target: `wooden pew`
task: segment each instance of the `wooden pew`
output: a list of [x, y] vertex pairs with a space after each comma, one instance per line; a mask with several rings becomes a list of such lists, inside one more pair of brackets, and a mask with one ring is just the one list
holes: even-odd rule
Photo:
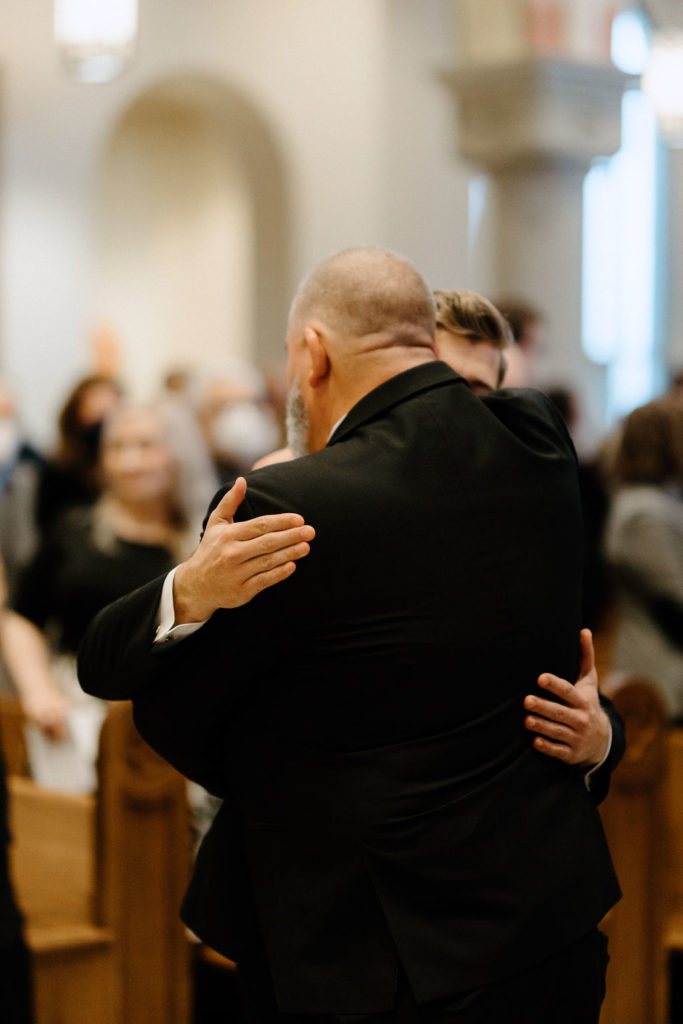
[[0, 743], [2, 747], [6, 775], [16, 775], [29, 778], [30, 774], [26, 741], [24, 732], [25, 718], [21, 703], [14, 697], [0, 696]]
[[[664, 1024], [667, 1020], [667, 956], [663, 940], [664, 929], [671, 897], [673, 879], [665, 857], [668, 831], [675, 823], [669, 812], [667, 787], [668, 767], [673, 748], [663, 705], [654, 687], [648, 680], [624, 676], [610, 679], [604, 688], [625, 720], [627, 745], [625, 757], [613, 776], [609, 795], [601, 806], [602, 818], [616, 870], [623, 890], [623, 897], [602, 924], [609, 936], [610, 963], [607, 974], [607, 993], [600, 1024]], [[678, 827], [683, 839], [683, 819]]]
[[38, 1024], [188, 1024], [191, 1016], [191, 949], [177, 913], [190, 872], [191, 856], [190, 822], [184, 780], [146, 746], [135, 730], [127, 703], [110, 707], [101, 735], [96, 797], [64, 795], [43, 789], [17, 774], [9, 776], [13, 872], [16, 892], [26, 918], [26, 934], [33, 956]]
[[65, 795], [44, 790], [25, 778], [10, 775], [8, 782], [10, 805], [10, 825], [13, 837], [12, 866], [16, 894], [26, 919], [26, 939], [32, 953], [37, 1021], [41, 1024], [118, 1024], [118, 990], [114, 959], [114, 937], [112, 931], [98, 923], [94, 915], [94, 823], [95, 801], [93, 797]]
[[99, 923], [113, 930], [120, 991], [122, 1022], [130, 1024], [188, 1024], [191, 1014], [191, 951], [185, 928], [177, 916], [192, 869], [192, 840], [186, 781], [143, 741], [134, 726], [129, 704], [112, 704], [101, 733], [97, 812], [98, 860], [96, 916]]
[[648, 680], [623, 678], [611, 680], [606, 688], [626, 722], [627, 748], [625, 758], [613, 776], [611, 792], [600, 810], [624, 896], [605, 921], [610, 938], [611, 963], [608, 972], [608, 988], [601, 1024], [669, 1024], [673, 956], [683, 954], [683, 728], [667, 724], [665, 710], [654, 686]]

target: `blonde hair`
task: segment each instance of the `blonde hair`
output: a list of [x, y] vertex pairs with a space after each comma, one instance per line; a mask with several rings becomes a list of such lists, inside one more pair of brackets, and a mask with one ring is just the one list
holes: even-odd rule
[[512, 344], [514, 339], [510, 325], [493, 303], [476, 292], [465, 289], [454, 291], [435, 290], [434, 294], [436, 305], [436, 326], [470, 339], [473, 343], [480, 342], [487, 342], [502, 350]]
[[[198, 535], [203, 514], [217, 486], [206, 444], [193, 415], [185, 406], [170, 400], [153, 403], [125, 403], [115, 409], [104, 424], [102, 440], [104, 449], [108, 437], [120, 421], [134, 415], [151, 415], [158, 421], [162, 440], [169, 453], [174, 470], [172, 485], [168, 498], [169, 544], [174, 555], [185, 558], [190, 552]], [[116, 538], [108, 523], [107, 506], [107, 486], [96, 506], [93, 522], [95, 541], [102, 550], [111, 552], [115, 546]]]

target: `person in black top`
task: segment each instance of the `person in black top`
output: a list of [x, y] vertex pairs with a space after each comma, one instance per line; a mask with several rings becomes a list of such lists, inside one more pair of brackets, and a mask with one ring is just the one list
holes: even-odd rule
[[177, 488], [177, 467], [161, 412], [153, 408], [121, 407], [104, 427], [101, 466], [104, 489], [95, 505], [72, 508], [48, 533], [19, 581], [13, 610], [23, 619], [13, 622], [13, 640], [6, 651], [7, 661], [25, 702], [27, 713], [39, 728], [29, 731], [29, 751], [34, 778], [40, 783], [78, 791], [88, 791], [94, 787], [94, 765], [99, 728], [106, 709], [101, 701], [85, 698], [75, 681], [75, 657], [82, 637], [92, 617], [106, 604], [170, 569], [186, 551], [187, 521]]

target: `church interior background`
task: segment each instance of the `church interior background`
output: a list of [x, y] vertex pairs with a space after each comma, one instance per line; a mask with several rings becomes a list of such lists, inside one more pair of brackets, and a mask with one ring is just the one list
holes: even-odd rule
[[641, 78], [659, 39], [675, 40], [683, 25], [679, 3], [663, 0], [637, 6], [606, 0], [330, 0], [132, 0], [111, 7], [137, 13], [137, 33], [124, 55], [103, 72], [78, 66], [83, 54], [56, 34], [51, 4], [3, 0], [0, 210], [0, 367], [15, 392], [27, 430], [37, 444], [49, 446], [56, 411], [74, 379], [94, 368], [114, 364], [134, 394], [148, 395], [170, 365], [192, 365], [222, 352], [250, 358], [267, 370], [280, 363], [288, 299], [299, 277], [316, 262], [343, 246], [379, 243], [412, 258], [432, 286], [521, 295], [545, 312], [548, 333], [539, 373], [543, 383], [570, 387], [581, 398], [583, 442], [600, 436], [617, 417], [665, 388], [668, 374], [683, 363], [683, 291], [677, 287], [683, 256], [683, 160], [675, 127], [665, 126]]
[[[0, 375], [13, 391], [28, 438], [46, 452], [54, 442], [57, 413], [75, 381], [91, 372], [115, 373], [133, 397], [152, 398], [170, 368], [192, 369], [224, 354], [251, 361], [267, 373], [282, 372], [287, 308], [298, 279], [318, 262], [343, 247], [370, 244], [391, 248], [411, 259], [434, 289], [471, 288], [489, 297], [516, 295], [543, 311], [546, 335], [537, 373], [540, 386], [568, 388], [580, 401], [577, 447], [589, 452], [629, 410], [665, 391], [683, 363], [683, 5], [677, 0], [103, 0], [0, 0]], [[80, 42], [68, 35], [73, 27], [86, 32]]]

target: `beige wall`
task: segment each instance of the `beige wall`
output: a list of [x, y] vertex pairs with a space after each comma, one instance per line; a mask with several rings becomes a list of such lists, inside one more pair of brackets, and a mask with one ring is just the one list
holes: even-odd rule
[[184, 97], [160, 91], [137, 101], [117, 127], [103, 161], [95, 227], [93, 314], [119, 341], [128, 390], [144, 394], [157, 386], [160, 374], [170, 366], [193, 366], [226, 353], [249, 359], [254, 335], [250, 300], [254, 272], [250, 193], [238, 146], [220, 120], [220, 113]]
[[[29, 427], [40, 441], [48, 439], [54, 412], [74, 378], [89, 367], [91, 332], [103, 320], [125, 335], [124, 352], [137, 351], [135, 367], [151, 380], [165, 335], [172, 359], [182, 357], [183, 339], [192, 333], [192, 344], [213, 349], [219, 337], [238, 350], [274, 357], [279, 352], [288, 296], [303, 271], [339, 247], [361, 243], [386, 244], [405, 252], [439, 285], [460, 283], [467, 275], [466, 216], [468, 170], [457, 163], [452, 105], [438, 73], [455, 59], [452, 9], [444, 0], [236, 0], [146, 0], [141, 5], [140, 41], [134, 66], [117, 82], [104, 86], [78, 86], [64, 79], [52, 45], [49, 5], [4, 0], [0, 41], [3, 90], [0, 195], [0, 345], [3, 366], [15, 383]], [[141, 141], [139, 100], [162, 83], [198, 77], [225, 91], [226, 121], [210, 139], [196, 116], [161, 139], [157, 132], [165, 116], [157, 106], [149, 150], [136, 176], [134, 151]], [[179, 310], [182, 263], [187, 254], [188, 202], [177, 201], [186, 173], [204, 194], [204, 207], [189, 229], [202, 253], [192, 261]], [[125, 196], [140, 204], [167, 151], [174, 166], [138, 219], [117, 215]], [[200, 152], [179, 156], [180, 136], [204, 131]], [[211, 203], [232, 239], [228, 244], [211, 225]], [[123, 294], [139, 272], [146, 294]], [[254, 259], [240, 263], [251, 244]], [[219, 298], [221, 279], [231, 294]], [[153, 264], [158, 266], [158, 280], [151, 286]], [[162, 307], [169, 293], [175, 306]]]
[[[498, 289], [500, 220], [492, 186], [479, 191], [488, 198], [481, 211], [468, 200], [480, 170], [459, 158], [461, 139], [453, 90], [443, 76], [484, 55], [481, 40], [498, 52], [520, 40], [510, 20], [529, 0], [344, 0], [143, 0], [136, 62], [122, 78], [108, 86], [78, 86], [64, 78], [53, 44], [49, 3], [2, 0], [0, 42], [0, 368], [14, 382], [29, 430], [40, 443], [50, 442], [55, 413], [75, 378], [90, 369], [92, 333], [104, 324], [120, 338], [124, 373], [148, 393], [169, 363], [195, 360], [223, 348], [268, 363], [280, 358], [288, 300], [299, 277], [317, 261], [343, 246], [367, 243], [385, 244], [411, 257], [434, 287], [468, 286], [491, 294]], [[576, 291], [553, 286], [549, 322], [563, 326], [577, 321]], [[677, 280], [683, 227], [674, 231], [670, 265]], [[606, 0], [584, 0], [576, 6], [596, 17], [612, 5]], [[537, 275], [528, 263], [530, 297], [536, 297]], [[572, 21], [571, 46], [586, 28]], [[562, 217], [580, 218], [579, 206], [562, 209]], [[558, 346], [558, 370], [567, 364]], [[529, 246], [528, 226], [519, 244]]]

